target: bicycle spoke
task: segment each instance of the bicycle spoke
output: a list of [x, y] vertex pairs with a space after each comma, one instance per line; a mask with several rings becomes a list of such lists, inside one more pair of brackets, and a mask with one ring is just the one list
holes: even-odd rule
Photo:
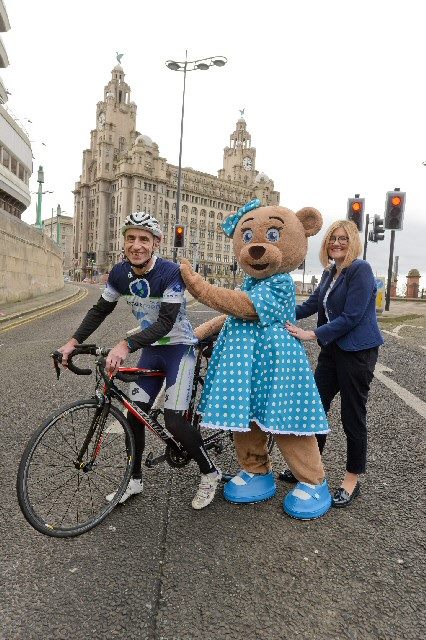
[[91, 511], [92, 515], [94, 513], [93, 508], [93, 499], [91, 483], [91, 478], [88, 474], [87, 479], [87, 480], [89, 487], [90, 496], [91, 506]]
[[74, 450], [72, 445], [70, 444], [68, 440], [64, 435], [59, 427], [57, 425], [57, 432], [61, 435], [63, 439], [68, 445], [71, 450], [77, 454], [78, 453], [78, 449], [77, 448]]
[[64, 519], [68, 512], [73, 500], [75, 496], [78, 491], [78, 484], [77, 487], [74, 492], [68, 505], [67, 509], [66, 509], [62, 518], [60, 521], [60, 524], [63, 524]]
[[123, 436], [116, 436], [118, 437], [113, 440], [109, 440], [102, 443], [102, 449], [106, 449], [111, 447], [114, 442], [119, 442], [117, 441], [122, 440]]
[[51, 450], [52, 451], [61, 457], [72, 462], [73, 462], [73, 460], [67, 456], [63, 455], [63, 453], [56, 450], [40, 441], [38, 444], [42, 446], [47, 449]]
[[[62, 494], [58, 494], [57, 499], [56, 497], [48, 512], [47, 510], [46, 516], [50, 514], [53, 509], [55, 505], [58, 501]], [[66, 483], [63, 486], [72, 480], [73, 477], [70, 477]], [[52, 491], [51, 493], [53, 493]], [[49, 495], [51, 495], [50, 493]]]
[[[39, 484], [42, 480], [44, 482], [47, 480], [49, 480], [59, 476], [66, 472], [70, 470], [71, 469], [65, 469], [61, 468], [63, 469], [59, 472], [52, 474], [53, 475], [44, 476], [38, 480]], [[34, 482], [33, 478], [32, 481], [33, 482]]]
[[[102, 473], [96, 468], [96, 471], [94, 468], [94, 474], [106, 479], [106, 480], [110, 480], [111, 478], [111, 476], [108, 476]], [[111, 479], [115, 482], [115, 477]]]

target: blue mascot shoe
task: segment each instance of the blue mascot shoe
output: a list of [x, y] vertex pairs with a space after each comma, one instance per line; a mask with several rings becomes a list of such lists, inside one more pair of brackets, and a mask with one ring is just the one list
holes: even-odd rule
[[325, 479], [321, 485], [314, 486], [300, 482], [297, 483], [293, 490], [288, 493], [283, 502], [283, 508], [285, 512], [293, 518], [302, 519], [315, 519], [325, 514], [330, 509], [332, 502], [330, 491], [326, 480]]
[[267, 500], [273, 497], [276, 492], [276, 484], [272, 472], [265, 474], [253, 474], [242, 470], [228, 482], [224, 485], [224, 498], [228, 501], [234, 503], [254, 503]]

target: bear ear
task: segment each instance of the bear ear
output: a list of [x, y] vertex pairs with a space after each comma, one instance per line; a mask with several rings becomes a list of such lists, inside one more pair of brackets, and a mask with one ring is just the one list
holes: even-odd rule
[[302, 224], [305, 230], [305, 236], [309, 237], [317, 234], [321, 228], [323, 223], [322, 217], [320, 213], [317, 209], [310, 207], [304, 207], [295, 214], [298, 218]]

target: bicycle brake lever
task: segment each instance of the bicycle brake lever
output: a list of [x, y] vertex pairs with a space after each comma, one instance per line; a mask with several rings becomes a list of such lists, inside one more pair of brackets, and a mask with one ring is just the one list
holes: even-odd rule
[[53, 359], [54, 367], [56, 372], [57, 378], [59, 381], [61, 371], [58, 362], [61, 362], [62, 358], [62, 354], [58, 351], [56, 351], [50, 355]]

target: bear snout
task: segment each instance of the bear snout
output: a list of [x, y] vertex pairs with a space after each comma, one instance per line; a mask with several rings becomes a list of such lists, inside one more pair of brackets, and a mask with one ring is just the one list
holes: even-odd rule
[[264, 254], [266, 250], [265, 247], [258, 245], [254, 245], [250, 247], [248, 251], [251, 258], [257, 260], [259, 260]]

